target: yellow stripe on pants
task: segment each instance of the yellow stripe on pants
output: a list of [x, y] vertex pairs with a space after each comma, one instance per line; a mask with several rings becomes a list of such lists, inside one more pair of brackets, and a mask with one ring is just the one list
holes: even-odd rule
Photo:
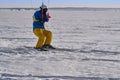
[[36, 36], [38, 37], [38, 41], [36, 45], [36, 48], [40, 48], [44, 45], [50, 45], [52, 41], [52, 32], [44, 29], [38, 28], [37, 29], [33, 29], [35, 30], [33, 31]]

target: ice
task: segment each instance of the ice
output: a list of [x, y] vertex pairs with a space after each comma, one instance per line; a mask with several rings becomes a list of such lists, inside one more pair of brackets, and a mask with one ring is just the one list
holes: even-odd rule
[[120, 26], [119, 28], [120, 22], [120, 9], [92, 9], [90, 8], [86, 9], [82, 8], [76, 9], [69, 9], [65, 8], [67, 9], [50, 9], [49, 11], [51, 16], [52, 16], [51, 20], [47, 23], [45, 24], [46, 28], [47, 29], [52, 31], [53, 33], [53, 38], [52, 45], [60, 49], [59, 50], [39, 51], [33, 49], [37, 41], [37, 37], [33, 34], [32, 27], [32, 17], [35, 10], [31, 9], [30, 10], [26, 10], [20, 9], [22, 10], [12, 9], [0, 9], [0, 64], [0, 79], [3, 80], [120, 80]]

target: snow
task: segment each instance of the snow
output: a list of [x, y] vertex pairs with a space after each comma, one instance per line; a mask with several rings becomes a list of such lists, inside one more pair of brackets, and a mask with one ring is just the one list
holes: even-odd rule
[[76, 10], [68, 9], [52, 9], [49, 11], [52, 17], [50, 21], [46, 24], [46, 29], [51, 30], [53, 33], [53, 40], [52, 45], [61, 49], [62, 50], [38, 51], [31, 48], [35, 46], [37, 39], [35, 35], [33, 34], [32, 29], [32, 16], [35, 10], [16, 10], [4, 9], [0, 9], [0, 79], [3, 80], [119, 80], [120, 78], [120, 26], [119, 28], [120, 22], [120, 9], [112, 9], [108, 10], [104, 9], [98, 10], [90, 9], [74, 9]]

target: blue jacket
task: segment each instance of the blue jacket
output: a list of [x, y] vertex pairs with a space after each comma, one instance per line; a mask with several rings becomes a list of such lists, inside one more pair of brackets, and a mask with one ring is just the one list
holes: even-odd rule
[[45, 13], [43, 16], [42, 11], [43, 10], [38, 10], [40, 11], [36, 11], [33, 16], [33, 30], [37, 28], [40, 28], [45, 29], [44, 24], [45, 22], [49, 22], [47, 21], [49, 20], [47, 15]]

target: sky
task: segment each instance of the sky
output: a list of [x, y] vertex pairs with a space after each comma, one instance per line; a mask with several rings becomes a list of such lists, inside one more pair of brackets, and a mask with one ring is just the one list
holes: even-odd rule
[[[68, 6], [72, 7], [73, 6], [88, 7], [120, 7], [120, 0], [43, 0], [44, 3], [50, 6]], [[37, 6], [41, 5], [42, 0], [0, 0], [0, 7], [37, 7]]]

